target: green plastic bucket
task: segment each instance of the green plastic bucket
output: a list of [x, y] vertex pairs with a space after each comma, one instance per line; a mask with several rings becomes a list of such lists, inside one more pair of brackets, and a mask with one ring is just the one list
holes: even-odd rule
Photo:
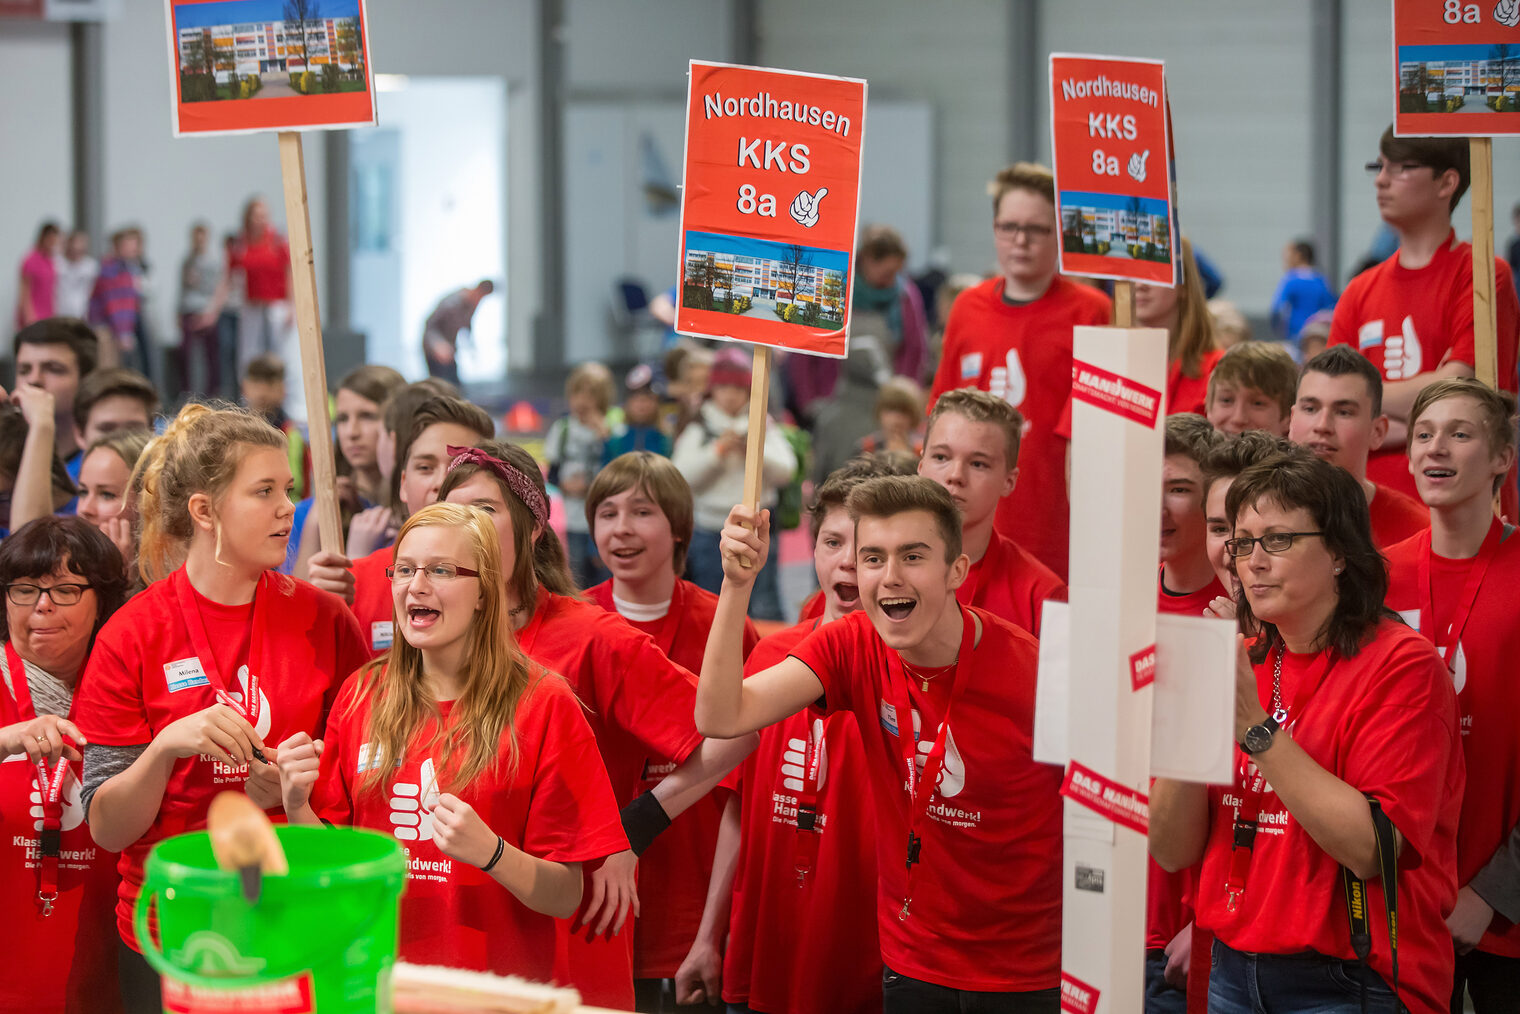
[[[206, 832], [182, 835], [160, 842], [147, 857], [144, 882], [135, 913], [136, 936], [145, 958], [163, 977], [163, 1007], [173, 1014], [390, 1014], [389, 980], [397, 949], [398, 901], [407, 870], [402, 852], [394, 838], [363, 830], [309, 826], [280, 826], [275, 829], [291, 866], [288, 876], [264, 876], [259, 900], [251, 905], [243, 898], [240, 875], [218, 869]], [[158, 937], [156, 945], [147, 928], [150, 905], [156, 910]]]

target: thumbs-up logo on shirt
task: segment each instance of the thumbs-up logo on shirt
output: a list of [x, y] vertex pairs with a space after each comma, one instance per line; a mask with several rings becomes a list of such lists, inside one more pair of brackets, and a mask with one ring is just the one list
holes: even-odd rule
[[415, 783], [398, 781], [392, 785], [390, 803], [392, 811], [389, 815], [395, 838], [407, 841], [427, 841], [433, 839], [433, 824], [432, 809], [438, 802], [441, 794], [438, 787], [434, 762], [429, 758], [422, 763], [419, 773], [419, 781]]
[[[81, 785], [71, 769], [65, 776], [65, 786], [61, 794], [60, 802], [62, 803], [61, 830], [67, 832], [79, 827], [83, 822], [84, 815], [81, 800]], [[44, 818], [43, 799], [36, 775], [33, 771], [32, 778], [32, 790], [29, 795], [30, 808], [29, 813], [34, 820], [34, 830], [40, 832], [43, 828]]]

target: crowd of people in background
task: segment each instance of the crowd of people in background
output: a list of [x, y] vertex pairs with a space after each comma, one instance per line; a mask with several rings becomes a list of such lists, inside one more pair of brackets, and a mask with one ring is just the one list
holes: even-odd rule
[[[989, 187], [993, 275], [909, 279], [904, 241], [886, 225], [861, 232], [848, 359], [781, 358], [763, 439], [750, 446], [752, 363], [741, 349], [682, 340], [621, 376], [596, 361], [574, 367], [546, 432], [520, 434], [462, 395], [453, 353], [490, 281], [446, 296], [425, 328], [426, 380], [367, 364], [339, 378], [331, 400], [341, 540], [323, 538], [304, 429], [288, 414], [289, 251], [257, 198], [219, 253], [200, 224], [180, 275], [177, 412], [151, 353], [141, 233], [125, 228], [96, 266], [86, 237], [45, 224], [22, 265], [13, 391], [0, 412], [0, 582], [6, 606], [0, 739], [0, 764], [0, 880], [14, 965], [39, 974], [0, 977], [0, 1011], [159, 1011], [161, 998], [133, 919], [151, 846], [202, 827], [217, 791], [242, 790], [277, 819], [370, 827], [402, 842], [411, 870], [400, 910], [400, 958], [572, 984], [594, 1005], [657, 1012], [694, 1002], [762, 1012], [1061, 1010], [1062, 772], [1032, 758], [1034, 698], [1043, 604], [1067, 598], [1072, 328], [1112, 322], [1105, 284], [1058, 273], [1055, 191], [1049, 170], [1023, 161], [998, 172]], [[1515, 400], [1520, 313], [1509, 265], [1497, 262], [1498, 390], [1475, 381], [1471, 250], [1450, 223], [1468, 184], [1467, 142], [1387, 134], [1369, 171], [1398, 249], [1335, 292], [1306, 240], [1290, 242], [1267, 337], [1217, 295], [1223, 282], [1184, 238], [1178, 286], [1135, 286], [1135, 318], [1169, 337], [1156, 609], [1236, 624], [1235, 781], [1213, 787], [1158, 778], [1151, 791], [1144, 982], [1146, 1012], [1520, 1010], [1520, 704], [1507, 669], [1519, 640]], [[786, 530], [811, 551], [814, 592], [794, 611], [781, 595], [777, 548]], [[748, 453], [761, 455], [759, 506], [743, 506]]]

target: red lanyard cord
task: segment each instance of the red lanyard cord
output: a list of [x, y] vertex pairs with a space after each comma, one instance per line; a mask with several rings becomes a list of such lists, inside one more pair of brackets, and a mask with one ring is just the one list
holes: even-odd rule
[[[39, 836], [38, 899], [42, 918], [49, 916], [58, 897], [58, 866], [61, 855], [62, 807], [62, 792], [69, 769], [69, 760], [61, 755], [51, 772], [44, 758], [39, 758], [35, 764], [35, 777], [43, 813], [43, 825]], [[37, 717], [31, 697], [24, 663], [10, 640], [5, 645], [8, 668], [11, 675], [15, 710], [19, 721], [31, 721]], [[72, 745], [72, 741], [64, 737], [65, 746]]]
[[[1496, 517], [1492, 522], [1478, 553], [1468, 569], [1450, 626], [1444, 633], [1444, 644], [1441, 648], [1442, 656], [1449, 670], [1455, 670], [1455, 657], [1462, 635], [1486, 573], [1499, 548], [1503, 532], [1503, 523]], [[1420, 596], [1420, 632], [1434, 644], [1442, 645], [1435, 628], [1434, 599], [1431, 581], [1431, 560], [1432, 554], [1431, 531], [1427, 528], [1419, 537], [1418, 572], [1418, 592]]]

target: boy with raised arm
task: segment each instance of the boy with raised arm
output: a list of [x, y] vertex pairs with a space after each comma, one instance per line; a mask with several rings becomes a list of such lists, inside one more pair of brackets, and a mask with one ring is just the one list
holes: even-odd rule
[[721, 535], [724, 581], [697, 691], [696, 722], [705, 736], [732, 737], [766, 727], [820, 700], [826, 713], [852, 712], [860, 732], [873, 787], [879, 872], [878, 919], [884, 967], [885, 1012], [960, 1012], [963, 1003], [1054, 1014], [1059, 1008], [1062, 831], [1059, 770], [1033, 762], [1032, 739], [1038, 643], [1025, 631], [977, 607], [962, 607], [954, 596], [970, 565], [961, 548], [960, 514], [943, 486], [921, 476], [870, 479], [852, 491], [845, 504], [855, 525], [857, 580], [863, 609], [813, 631], [782, 661], [743, 680], [742, 633], [750, 586], [769, 549], [769, 514], [735, 506]]

